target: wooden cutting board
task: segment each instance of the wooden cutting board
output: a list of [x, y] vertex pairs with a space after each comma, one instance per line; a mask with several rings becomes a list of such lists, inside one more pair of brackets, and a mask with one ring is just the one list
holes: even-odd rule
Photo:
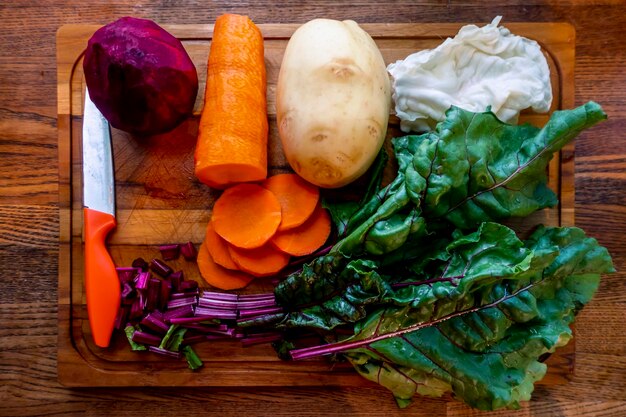
[[[299, 362], [285, 362], [278, 359], [269, 344], [243, 348], [238, 341], [208, 342], [193, 346], [206, 365], [198, 372], [191, 372], [184, 361], [168, 360], [151, 353], [138, 353], [130, 351], [124, 336], [116, 333], [109, 348], [101, 349], [93, 344], [87, 320], [83, 281], [82, 201], [81, 174], [81, 119], [84, 88], [82, 57], [88, 39], [99, 26], [89, 25], [69, 25], [61, 28], [57, 34], [60, 240], [58, 298], [58, 379], [63, 384], [69, 386], [229, 386], [362, 385], [371, 384], [356, 374], [349, 364], [332, 363], [324, 359]], [[128, 266], [137, 256], [148, 260], [159, 256], [158, 244], [191, 242], [198, 244], [202, 241], [212, 205], [218, 194], [196, 180], [193, 174], [193, 155], [206, 75], [206, 66], [213, 25], [164, 25], [165, 29], [180, 39], [197, 67], [200, 86], [195, 108], [195, 116], [170, 133], [141, 141], [117, 130], [113, 132], [118, 227], [108, 240], [111, 255], [118, 266]], [[506, 25], [513, 33], [537, 40], [545, 52], [551, 69], [554, 97], [552, 110], [572, 108], [574, 104], [574, 28], [564, 23], [512, 23]], [[463, 24], [362, 24], [363, 28], [375, 39], [387, 63], [403, 58], [415, 51], [435, 47], [447, 37], [454, 36]], [[260, 28], [264, 35], [268, 86], [268, 113], [270, 122], [269, 163], [270, 174], [289, 171], [276, 130], [275, 93], [278, 73], [284, 49], [297, 24], [261, 24]], [[549, 184], [559, 195], [560, 205], [511, 224], [522, 235], [539, 223], [568, 226], [574, 225], [574, 170], [573, 149], [571, 145], [554, 158], [549, 168]], [[571, 343], [547, 359], [549, 370], [541, 384], [554, 384], [566, 382], [573, 371], [574, 349]], [[186, 277], [201, 280], [196, 265], [181, 259], [169, 263], [176, 269], [182, 269]], [[524, 113], [521, 120], [542, 126], [549, 116]], [[263, 292], [271, 290], [270, 283], [259, 280], [244, 292]], [[392, 116], [387, 139], [401, 134], [396, 119]]]

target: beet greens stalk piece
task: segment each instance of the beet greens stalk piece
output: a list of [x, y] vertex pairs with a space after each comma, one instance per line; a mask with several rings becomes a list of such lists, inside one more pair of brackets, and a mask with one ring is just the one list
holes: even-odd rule
[[614, 271], [609, 253], [580, 229], [539, 227], [526, 242], [517, 241], [513, 232], [502, 225], [486, 222], [478, 232], [459, 237], [446, 248], [446, 253], [433, 261], [442, 272], [453, 279], [401, 287], [396, 296], [398, 303], [382, 306], [357, 323], [353, 336], [339, 342], [317, 347], [293, 350], [289, 353], [295, 360], [342, 352], [361, 375], [391, 390], [401, 406], [406, 406], [415, 394], [438, 396], [450, 391], [459, 399], [478, 409], [519, 408], [521, 401], [529, 400], [535, 383], [545, 375], [546, 365], [539, 361], [540, 357], [566, 344], [572, 337], [570, 326], [576, 314], [592, 297], [598, 286], [600, 274]]
[[395, 179], [356, 211], [347, 210], [355, 206], [332, 209], [333, 218], [345, 235], [331, 251], [350, 256], [366, 252], [375, 255], [381, 255], [399, 248], [408, 240], [423, 237], [430, 231], [443, 226], [472, 230], [484, 221], [499, 221], [512, 217], [522, 217], [544, 208], [554, 206], [557, 202], [556, 195], [547, 186], [546, 168], [553, 155], [584, 130], [605, 119], [606, 115], [598, 103], [590, 102], [575, 109], [554, 112], [542, 130], [530, 125], [510, 125], [500, 121], [491, 111], [475, 113], [452, 106], [446, 113], [446, 119], [438, 124], [435, 131], [419, 135], [400, 137], [393, 140], [394, 150], [399, 169]]

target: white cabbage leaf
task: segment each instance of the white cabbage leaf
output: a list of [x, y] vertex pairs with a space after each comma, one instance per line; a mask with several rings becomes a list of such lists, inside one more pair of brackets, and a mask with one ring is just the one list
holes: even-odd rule
[[520, 111], [530, 108], [539, 113], [547, 112], [550, 108], [552, 100], [549, 65], [537, 42], [511, 33], [508, 29], [498, 26], [502, 16], [498, 16], [491, 23], [481, 27], [471, 25], [463, 26], [454, 38], [449, 38], [435, 49], [418, 51], [404, 59], [391, 64], [387, 68], [392, 77], [395, 111], [400, 120], [403, 132], [432, 130], [436, 123], [445, 119], [445, 113], [452, 105], [474, 112], [481, 112], [490, 107], [499, 119], [507, 123], [516, 124]]

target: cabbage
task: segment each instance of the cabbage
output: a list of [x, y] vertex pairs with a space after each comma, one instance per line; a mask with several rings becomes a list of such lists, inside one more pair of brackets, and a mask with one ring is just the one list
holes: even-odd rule
[[401, 119], [401, 127], [404, 132], [430, 130], [436, 123], [445, 119], [445, 112], [452, 105], [474, 112], [484, 111], [489, 106], [500, 120], [509, 123], [516, 123], [520, 111], [530, 107], [537, 112], [547, 112], [550, 108], [552, 97], [549, 66], [537, 42], [513, 34], [504, 27], [498, 27], [501, 17], [497, 16], [490, 24], [480, 28], [474, 25], [464, 26], [454, 38], [449, 38], [436, 49], [420, 51], [389, 65], [388, 70], [393, 80], [393, 96], [396, 114]]

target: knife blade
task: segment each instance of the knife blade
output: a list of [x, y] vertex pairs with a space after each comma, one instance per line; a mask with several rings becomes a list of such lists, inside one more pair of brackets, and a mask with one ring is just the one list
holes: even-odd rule
[[107, 235], [116, 226], [113, 160], [110, 125], [91, 100], [86, 88], [83, 118], [82, 140], [83, 184], [83, 208], [85, 283], [88, 316], [93, 340], [97, 346], [108, 347], [120, 304], [120, 289], [116, 269], [106, 246]]

